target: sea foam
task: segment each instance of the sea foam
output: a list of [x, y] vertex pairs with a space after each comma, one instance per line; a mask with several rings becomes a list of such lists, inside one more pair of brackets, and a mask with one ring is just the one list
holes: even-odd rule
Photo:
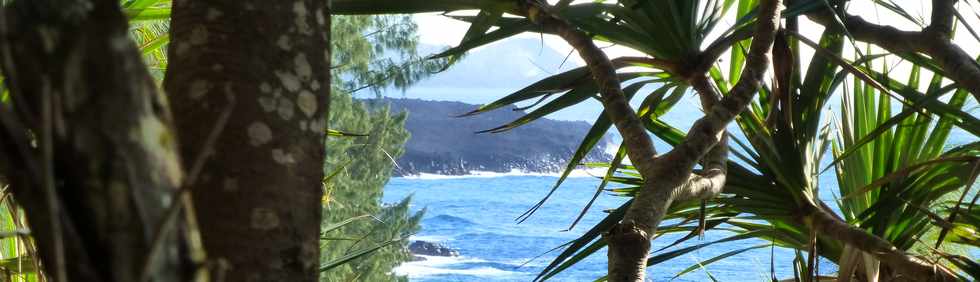
[[395, 274], [414, 278], [438, 275], [462, 275], [482, 277], [493, 277], [519, 274], [519, 273], [500, 269], [492, 267], [479, 267], [464, 269], [453, 269], [448, 267], [454, 265], [472, 263], [482, 263], [487, 261], [478, 258], [430, 256], [418, 255], [426, 260], [419, 261], [406, 262], [393, 269]]
[[[507, 172], [479, 171], [477, 170], [470, 171], [470, 174], [462, 175], [448, 175], [425, 173], [421, 173], [417, 175], [402, 176], [400, 177], [406, 179], [425, 180], [463, 179], [468, 178], [489, 178], [515, 176], [528, 176], [551, 177], [561, 177], [561, 172], [546, 173], [538, 172], [528, 172], [517, 169], [512, 169], [511, 171]], [[581, 177], [602, 177], [606, 172], [606, 168], [588, 168], [586, 169], [576, 169], [571, 172], [568, 177], [578, 178]]]

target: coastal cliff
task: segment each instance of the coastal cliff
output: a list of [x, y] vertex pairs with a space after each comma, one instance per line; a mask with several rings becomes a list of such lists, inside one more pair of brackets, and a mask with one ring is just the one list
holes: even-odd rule
[[[525, 114], [523, 111], [515, 111], [513, 106], [474, 116], [464, 117], [454, 117], [475, 109], [478, 105], [456, 102], [385, 98], [365, 101], [370, 104], [390, 104], [392, 113], [407, 112], [406, 128], [411, 134], [404, 155], [398, 159], [394, 174], [398, 176], [415, 175], [422, 173], [450, 175], [463, 175], [478, 171], [507, 172], [515, 170], [534, 173], [561, 172], [590, 128], [591, 124], [581, 121], [562, 121], [541, 119], [503, 133], [475, 133], [505, 124]], [[606, 137], [598, 143], [595, 149], [587, 155], [585, 162], [607, 161], [612, 157], [604, 151], [610, 140]]]

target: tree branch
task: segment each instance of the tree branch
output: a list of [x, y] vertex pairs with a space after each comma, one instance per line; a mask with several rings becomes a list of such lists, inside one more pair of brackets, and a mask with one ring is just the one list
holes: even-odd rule
[[410, 1], [372, 0], [333, 0], [331, 4], [332, 14], [343, 15], [366, 14], [405, 14], [431, 12], [444, 12], [462, 10], [485, 9], [503, 9], [509, 11], [516, 8], [513, 0], [444, 0]]
[[713, 147], [705, 157], [703, 161], [704, 170], [699, 173], [692, 173], [686, 183], [681, 187], [674, 189], [671, 197], [673, 201], [705, 200], [712, 199], [722, 192], [725, 185], [727, 173], [727, 164], [729, 148], [728, 143], [728, 133], [723, 133], [719, 143]]
[[[609, 280], [614, 281], [643, 281], [646, 257], [649, 250], [649, 235], [653, 233], [671, 202], [676, 198], [685, 198], [713, 196], [721, 189], [725, 173], [724, 162], [718, 159], [727, 159], [727, 147], [719, 145], [717, 150], [711, 150], [719, 142], [725, 140], [724, 128], [751, 101], [759, 87], [769, 63], [768, 57], [778, 24], [781, 4], [779, 0], [766, 0], [760, 6], [760, 15], [756, 28], [756, 32], [742, 80], [734, 87], [730, 95], [709, 110], [705, 117], [696, 122], [683, 143], [666, 155], [663, 160], [658, 160], [650, 138], [623, 94], [612, 63], [587, 35], [551, 13], [550, 6], [541, 2], [523, 2], [521, 13], [546, 30], [556, 33], [576, 49], [588, 66], [594, 79], [599, 87], [604, 107], [624, 139], [628, 155], [641, 175], [646, 181], [621, 222], [604, 236], [609, 244]], [[707, 174], [691, 177], [694, 165], [711, 151], [710, 161], [706, 164]]]
[[955, 12], [954, 0], [932, 0], [931, 22], [927, 29], [945, 37], [949, 40], [952, 32]]
[[945, 267], [919, 259], [900, 250], [887, 241], [871, 234], [860, 228], [851, 225], [833, 216], [831, 212], [818, 207], [810, 206], [806, 218], [812, 229], [823, 235], [833, 238], [873, 256], [903, 276], [900, 280], [917, 281], [959, 281], [957, 277]]
[[[706, 200], [713, 198], [721, 193], [725, 185], [727, 173], [727, 164], [729, 148], [728, 145], [728, 135], [723, 131], [722, 136], [719, 141], [708, 153], [701, 161], [704, 170], [700, 173], [692, 173], [690, 177], [684, 186], [674, 190], [671, 201], [683, 201], [699, 199]], [[692, 78], [690, 83], [697, 92], [701, 101], [703, 109], [712, 109], [722, 97], [703, 73], [699, 73]]]
[[628, 149], [627, 153], [631, 161], [637, 168], [641, 175], [648, 179], [652, 176], [653, 160], [657, 155], [651, 139], [634, 111], [627, 101], [623, 92], [613, 64], [602, 50], [595, 45], [590, 37], [567, 22], [555, 16], [549, 11], [550, 7], [545, 3], [525, 3], [521, 12], [538, 25], [557, 34], [576, 50], [589, 67], [592, 78], [596, 81], [605, 111], [624, 139], [624, 143]]
[[754, 38], [747, 57], [747, 62], [740, 81], [732, 89], [729, 95], [711, 107], [704, 117], [695, 122], [683, 142], [660, 158], [655, 169], [656, 180], [651, 187], [645, 187], [637, 196], [624, 217], [624, 221], [633, 221], [644, 225], [648, 234], [652, 234], [662, 218], [666, 208], [659, 205], [669, 206], [671, 200], [662, 198], [672, 194], [672, 190], [683, 185], [691, 173], [694, 166], [722, 138], [721, 131], [742, 111], [755, 95], [762, 82], [763, 77], [769, 65], [769, 55], [775, 36], [781, 8], [780, 0], [769, 0], [760, 3], [760, 11]]
[[[902, 31], [890, 26], [874, 24], [866, 21], [859, 16], [845, 15], [841, 17], [845, 28], [854, 39], [877, 45], [893, 53], [902, 53], [921, 52], [931, 57], [945, 71], [943, 75], [953, 80], [963, 88], [971, 92], [976, 100], [980, 101], [980, 67], [975, 60], [957, 45], [950, 41], [949, 30], [951, 30], [953, 9], [951, 0], [933, 0], [934, 6], [939, 8], [933, 10], [933, 18], [930, 26], [921, 31]], [[807, 14], [808, 18], [824, 26], [833, 26], [837, 24], [831, 11], [823, 10]]]

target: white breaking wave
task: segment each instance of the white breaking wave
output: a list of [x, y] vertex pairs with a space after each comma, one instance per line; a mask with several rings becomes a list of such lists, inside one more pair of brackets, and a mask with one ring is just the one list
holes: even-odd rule
[[453, 238], [448, 236], [430, 235], [411, 235], [409, 238], [410, 241], [415, 241], [436, 242], [440, 242], [440, 243], [449, 241], [453, 240]]
[[451, 274], [477, 276], [484, 277], [514, 275], [519, 273], [491, 267], [482, 267], [467, 269], [455, 269], [445, 268], [448, 266], [465, 263], [474, 263], [485, 262], [487, 261], [475, 258], [459, 257], [447, 257], [418, 255], [426, 260], [421, 261], [406, 262], [393, 269], [395, 274], [409, 277], [410, 278], [415, 278], [427, 276]]
[[614, 156], [618, 153], [620, 144], [615, 142], [608, 142], [605, 147], [604, 149], [604, 153], [610, 156]]
[[[417, 175], [401, 176], [401, 178], [409, 179], [430, 180], [452, 179], [475, 178], [488, 178], [512, 176], [534, 176], [557, 177], [561, 176], [561, 172], [548, 173], [528, 172], [517, 169], [513, 169], [509, 172], [478, 171], [476, 170], [470, 171], [470, 174], [464, 175], [448, 175], [425, 173], [421, 173]], [[568, 177], [595, 177], [602, 176], [606, 173], [606, 168], [588, 168], [584, 169], [576, 169], [571, 172]]]

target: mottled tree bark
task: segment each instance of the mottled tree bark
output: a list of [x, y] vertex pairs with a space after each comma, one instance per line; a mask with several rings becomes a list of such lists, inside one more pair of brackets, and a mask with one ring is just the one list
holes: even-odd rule
[[185, 176], [178, 157], [168, 106], [149, 74], [135, 45], [129, 38], [126, 19], [117, 0], [66, 1], [32, 0], [16, 2], [0, 11], [0, 68], [10, 90], [11, 102], [0, 104], [0, 170], [8, 179], [15, 198], [24, 207], [45, 271], [53, 281], [191, 281], [199, 265], [190, 258], [184, 224], [163, 225], [168, 213], [179, 202], [173, 197]]
[[[173, 4], [169, 66], [164, 84], [173, 106], [182, 155], [186, 161], [199, 154], [209, 154], [198, 181], [190, 187], [198, 213], [204, 242], [210, 258], [227, 260], [226, 281], [317, 281], [318, 268], [325, 127], [329, 87], [329, 1], [304, 0], [262, 1], [218, 0], [205, 1], [177, 0]], [[207, 148], [206, 141], [223, 114], [231, 117], [216, 139], [219, 146]]]

